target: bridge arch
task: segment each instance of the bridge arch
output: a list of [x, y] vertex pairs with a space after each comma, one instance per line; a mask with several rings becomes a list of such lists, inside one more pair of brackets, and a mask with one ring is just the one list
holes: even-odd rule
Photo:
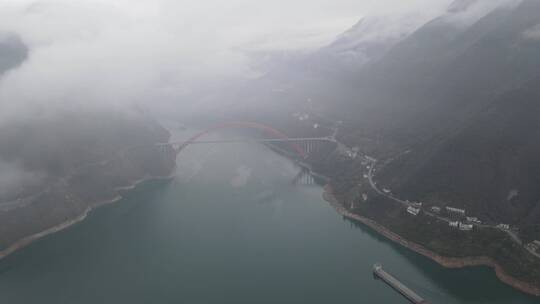
[[[196, 134], [187, 140], [181, 145], [177, 148], [177, 153], [190, 144], [194, 142], [198, 139], [206, 135], [215, 131], [223, 129], [236, 128], [243, 128], [256, 129], [260, 130], [265, 131], [279, 138], [284, 139], [289, 139], [289, 137], [284, 133], [272, 127], [263, 124], [252, 122], [238, 121], [235, 121], [216, 125], [209, 128]], [[297, 154], [303, 158], [306, 158], [306, 153], [298, 144], [293, 142], [289, 142], [289, 145], [294, 149]]]

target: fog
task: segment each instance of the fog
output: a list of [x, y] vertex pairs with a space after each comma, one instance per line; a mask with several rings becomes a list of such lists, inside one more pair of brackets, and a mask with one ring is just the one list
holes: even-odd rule
[[8, 195], [12, 193], [21, 192], [22, 184], [26, 187], [39, 183], [44, 177], [43, 173], [39, 172], [30, 172], [24, 169], [20, 163], [14, 162], [7, 162], [0, 160], [0, 197], [4, 198], [4, 195]]
[[536, 25], [531, 28], [530, 28], [523, 32], [523, 36], [525, 39], [534, 40], [540, 40], [540, 25]]
[[434, 16], [448, 5], [449, 0], [371, 1], [336, 0], [296, 1], [256, 1], [236, 0], [228, 1], [206, 0], [202, 1], [142, 0], [137, 1], [117, 0], [70, 0], [16, 1], [0, 2], [0, 31], [19, 35], [30, 50], [30, 57], [21, 67], [10, 72], [0, 81], [1, 120], [15, 116], [33, 117], [63, 107], [122, 107], [133, 104], [144, 104], [149, 107], [158, 102], [166, 102], [185, 106], [196, 101], [185, 99], [192, 91], [206, 84], [250, 77], [258, 74], [251, 69], [248, 53], [254, 51], [315, 49], [332, 41], [336, 35], [346, 30], [364, 16], [398, 14], [414, 11], [431, 12]]
[[[492, 11], [497, 8], [502, 8], [513, 7], [519, 4], [522, 0], [492, 0], [488, 1], [483, 0], [479, 1], [460, 1], [463, 3], [471, 3], [464, 9], [460, 8], [458, 4], [453, 8], [459, 12], [454, 14], [447, 20], [457, 26], [469, 26]], [[456, 1], [455, 3], [459, 4], [460, 2]]]

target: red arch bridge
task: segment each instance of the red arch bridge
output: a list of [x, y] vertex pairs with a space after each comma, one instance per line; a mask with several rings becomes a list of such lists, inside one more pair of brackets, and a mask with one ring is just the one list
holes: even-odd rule
[[[300, 182], [309, 183], [312, 179], [309, 166], [302, 161], [307, 159], [311, 155], [325, 148], [330, 153], [334, 149], [328, 149], [329, 145], [335, 148], [337, 142], [332, 136], [322, 137], [289, 137], [284, 133], [269, 126], [258, 123], [250, 122], [231, 122], [214, 126], [196, 134], [188, 139], [183, 141], [163, 143], [156, 144], [160, 149], [162, 153], [173, 153], [177, 154], [190, 145], [203, 144], [240, 143], [248, 143], [269, 144], [273, 148], [277, 149], [298, 159], [303, 169], [294, 180], [294, 183]], [[214, 140], [204, 140], [204, 136], [220, 130], [232, 128], [253, 129], [263, 131], [263, 137], [257, 138], [249, 138]]]
[[[198, 133], [188, 139], [183, 141], [163, 143], [158, 143], [157, 146], [161, 147], [164, 152], [172, 150], [178, 154], [189, 145], [200, 144], [238, 143], [262, 143], [271, 144], [286, 143], [295, 154], [302, 159], [305, 159], [322, 147], [322, 144], [337, 143], [333, 137], [299, 137], [293, 138], [289, 137], [284, 133], [269, 126], [258, 123], [250, 122], [231, 122], [214, 126]], [[236, 139], [214, 140], [201, 140], [204, 136], [220, 130], [233, 128], [256, 129], [264, 132], [266, 136], [261, 138], [244, 138]], [[269, 135], [272, 137], [265, 137]]]

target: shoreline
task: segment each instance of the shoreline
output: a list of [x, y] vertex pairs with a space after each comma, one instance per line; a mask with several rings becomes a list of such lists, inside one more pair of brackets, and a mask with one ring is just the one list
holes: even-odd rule
[[[502, 282], [524, 293], [535, 296], [540, 297], [540, 288], [515, 278], [506, 273], [504, 269], [491, 257], [485, 256], [459, 258], [442, 256], [430, 250], [423, 246], [408, 240], [379, 224], [375, 221], [349, 211], [341, 204], [333, 194], [332, 188], [327, 184], [322, 195], [323, 199], [327, 202], [343, 217], [360, 223], [368, 227], [389, 240], [430, 259], [443, 267], [451, 269], [480, 266], [486, 266], [494, 269], [497, 278]], [[150, 176], [139, 179], [126, 186], [116, 187], [113, 189], [119, 193], [113, 198], [92, 203], [84, 209], [82, 213], [68, 220], [39, 232], [22, 238], [3, 250], [0, 250], [0, 260], [30, 245], [34, 242], [45, 237], [61, 231], [85, 220], [93, 210], [106, 205], [112, 204], [119, 201], [123, 198], [121, 192], [133, 190], [141, 184], [149, 181], [170, 180], [176, 176], [173, 170], [173, 173], [167, 176]]]
[[494, 269], [498, 279], [504, 283], [524, 293], [535, 296], [540, 297], [540, 287], [533, 286], [529, 283], [521, 281], [507, 274], [501, 266], [491, 258], [486, 256], [460, 258], [448, 257], [442, 256], [428, 249], [423, 246], [407, 240], [383, 226], [370, 219], [350, 212], [343, 207], [335, 197], [330, 186], [324, 186], [323, 199], [329, 203], [339, 214], [348, 219], [359, 222], [367, 226], [386, 238], [421, 255], [434, 261], [443, 267], [453, 269], [478, 266], [486, 266]]
[[[25, 237], [17, 241], [8, 247], [0, 251], [0, 260], [5, 258], [15, 252], [28, 246], [37, 240], [61, 231], [85, 220], [92, 211], [100, 207], [107, 205], [112, 204], [121, 200], [124, 197], [119, 193], [113, 198], [90, 204], [81, 214], [73, 218], [54, 226], [37, 233]], [[168, 176], [151, 176], [139, 179], [126, 186], [113, 188], [117, 192], [119, 192], [132, 190], [142, 183], [151, 181], [164, 180], [172, 180], [176, 175], [173, 173]]]

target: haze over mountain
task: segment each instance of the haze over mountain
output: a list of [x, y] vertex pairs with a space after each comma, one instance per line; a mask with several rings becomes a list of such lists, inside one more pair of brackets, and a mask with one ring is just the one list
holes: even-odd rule
[[[33, 59], [31, 50], [16, 33], [1, 33], [0, 39], [0, 104], [3, 110], [0, 121], [0, 252], [6, 250], [22, 239], [58, 226], [83, 215], [93, 206], [117, 195], [116, 187], [124, 186], [151, 175], [167, 175], [174, 166], [171, 160], [159, 159], [159, 153], [146, 149], [132, 153], [125, 152], [127, 148], [139, 145], [152, 145], [157, 142], [168, 140], [169, 133], [135, 108], [96, 107], [92, 106], [73, 108], [64, 95], [60, 103], [49, 99], [51, 105], [32, 102], [43, 97], [22, 82], [12, 81], [20, 76], [20, 71]], [[125, 153], [122, 161], [117, 160], [120, 152]], [[36, 105], [30, 111], [29, 104]]]
[[[540, 146], [538, 95], [540, 76], [540, 2], [532, 0], [516, 1], [478, 1], [454, 1], [442, 15], [428, 21], [411, 17], [363, 19], [328, 46], [308, 55], [295, 57], [292, 62], [273, 71], [253, 85], [271, 92], [273, 88], [286, 88], [281, 92], [269, 93], [269, 100], [283, 100], [291, 108], [303, 109], [309, 100], [319, 113], [344, 120], [345, 128], [341, 135], [346, 142], [377, 153], [382, 158], [410, 151], [384, 169], [378, 176], [392, 188], [406, 197], [438, 203], [442, 201], [468, 210], [494, 222], [507, 222], [527, 230], [533, 229], [540, 219], [540, 193], [536, 186], [540, 181], [540, 170], [537, 165]], [[394, 23], [407, 25], [396, 31]]]
[[[294, 137], [319, 137], [330, 146], [297, 161], [309, 172], [326, 177], [325, 197], [343, 216], [370, 223], [401, 244], [418, 244], [426, 252], [452, 259], [474, 258], [462, 265], [494, 265], [519, 287], [524, 281], [540, 292], [540, 263], [524, 246], [540, 238], [540, 93], [540, 0], [458, 0], [362, 1], [342, 0], [254, 1], [88, 0], [26, 0], [0, 3], [0, 257], [23, 241], [82, 219], [93, 208], [118, 199], [123, 192], [143, 180], [170, 178], [178, 151], [166, 143], [172, 135], [160, 124], [164, 121], [205, 129], [213, 123], [237, 120], [269, 124]], [[462, 208], [468, 217], [432, 217], [428, 212], [444, 212], [444, 207]], [[240, 168], [230, 185], [238, 189], [248, 184], [249, 168]], [[468, 230], [451, 229], [467, 222], [476, 224]]]

